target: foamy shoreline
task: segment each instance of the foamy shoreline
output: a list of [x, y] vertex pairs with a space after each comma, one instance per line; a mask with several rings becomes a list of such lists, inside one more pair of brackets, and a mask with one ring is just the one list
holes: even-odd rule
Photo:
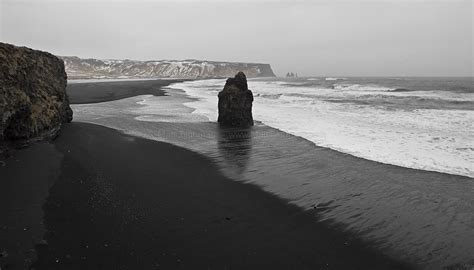
[[[318, 146], [326, 147], [362, 158], [378, 162], [410, 168], [465, 176], [474, 178], [474, 146], [469, 136], [474, 136], [474, 127], [469, 119], [474, 122], [474, 111], [464, 110], [417, 110], [413, 111], [393, 110], [383, 111], [369, 107], [365, 108], [357, 105], [324, 102], [324, 95], [345, 95], [339, 93], [340, 89], [318, 89], [320, 97], [313, 98], [314, 90], [300, 86], [291, 88], [277, 79], [276, 83], [272, 82], [249, 81], [249, 86], [254, 92], [255, 97], [254, 108], [254, 118], [285, 132], [308, 139]], [[218, 118], [214, 106], [217, 102], [217, 93], [224, 80], [204, 80], [174, 84], [169, 87], [184, 90], [188, 95], [199, 99], [185, 104], [194, 109], [194, 113], [206, 116], [211, 122]], [[423, 99], [426, 95], [434, 95], [428, 92], [417, 92], [408, 94], [397, 92], [389, 95], [402, 96], [420, 95]], [[369, 88], [358, 86], [364, 93], [381, 92], [374, 85]], [[354, 87], [345, 87], [342, 93], [348, 92], [352, 95], [356, 95]], [[453, 119], [459, 122], [454, 124]], [[453, 99], [450, 95], [447, 99]], [[468, 94], [458, 94], [464, 96]]]

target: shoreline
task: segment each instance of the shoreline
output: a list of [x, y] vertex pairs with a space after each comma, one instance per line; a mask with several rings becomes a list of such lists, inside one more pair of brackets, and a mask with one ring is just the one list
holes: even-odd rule
[[[100, 106], [88, 105], [78, 105], [74, 107], [79, 121], [92, 123], [116, 129], [131, 135], [174, 144], [210, 157], [219, 164], [220, 170], [227, 176], [239, 182], [255, 184], [262, 189], [304, 209], [319, 209], [324, 220], [328, 220], [330, 224], [355, 233], [362, 238], [376, 243], [375, 247], [395, 257], [410, 261], [422, 269], [440, 269], [444, 266], [470, 261], [472, 257], [469, 251], [473, 249], [474, 235], [469, 226], [473, 199], [464, 191], [472, 189], [471, 179], [467, 177], [396, 166], [360, 158], [316, 145], [306, 139], [282, 132], [276, 129], [258, 124], [237, 140], [232, 140], [218, 128], [216, 124], [191, 113], [193, 109], [182, 104], [193, 100], [182, 91], [168, 87], [166, 96], [141, 96], [108, 103]], [[445, 228], [447, 217], [453, 220]]]
[[344, 152], [341, 150], [336, 149], [325, 146], [318, 145], [314, 142], [302, 136], [289, 133], [276, 127], [270, 126], [260, 121], [255, 120], [256, 123], [260, 123], [261, 125], [266, 126], [272, 129], [278, 130], [278, 131], [308, 142], [314, 145], [314, 147], [319, 148], [326, 149], [330, 151], [334, 151], [342, 155], [348, 155], [352, 157], [364, 160], [368, 162], [373, 162], [377, 163], [381, 165], [392, 166], [402, 169], [425, 172], [430, 173], [434, 173], [444, 175], [451, 177], [467, 178], [474, 180], [474, 177], [466, 175], [446, 172], [444, 171], [439, 171], [435, 170], [418, 168], [414, 167], [410, 167], [389, 163], [379, 161], [360, 156], [350, 153]]

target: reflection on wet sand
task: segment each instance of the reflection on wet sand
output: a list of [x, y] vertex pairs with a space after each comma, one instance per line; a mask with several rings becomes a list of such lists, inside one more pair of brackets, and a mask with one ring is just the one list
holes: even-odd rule
[[218, 134], [217, 142], [218, 150], [220, 154], [223, 158], [227, 168], [231, 168], [237, 175], [241, 176], [245, 171], [248, 165], [249, 160], [251, 155], [252, 147], [252, 127], [246, 128], [231, 128], [223, 127], [219, 126], [217, 130], [217, 136]]

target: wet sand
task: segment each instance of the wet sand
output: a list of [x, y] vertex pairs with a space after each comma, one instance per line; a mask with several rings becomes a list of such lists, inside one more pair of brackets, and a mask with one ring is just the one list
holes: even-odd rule
[[[302, 210], [253, 185], [236, 182], [222, 175], [212, 161], [201, 155], [173, 145], [134, 137], [100, 126], [82, 123], [73, 123], [66, 126], [53, 144], [38, 144], [29, 149], [29, 155], [17, 160], [23, 165], [11, 170], [16, 163], [11, 160], [0, 171], [2, 183], [6, 187], [21, 180], [23, 186], [50, 186], [49, 193], [26, 204], [41, 204], [44, 214], [42, 222], [29, 225], [28, 231], [44, 225], [44, 241], [32, 238], [38, 258], [31, 257], [34, 269], [405, 269], [404, 265], [388, 258], [348, 234], [328, 227], [317, 220], [315, 213]], [[25, 231], [11, 231], [12, 224], [2, 225], [1, 243], [12, 243], [7, 254], [21, 253], [14, 243]], [[2, 197], [21, 199], [37, 194], [35, 190], [18, 190], [16, 194], [2, 187]], [[43, 169], [45, 148], [59, 158], [46, 161], [52, 169], [46, 174], [35, 174]], [[0, 258], [1, 269], [22, 269], [21, 263], [7, 258]], [[12, 217], [10, 222], [15, 223], [14, 205], [3, 200], [2, 212]], [[38, 215], [37, 211], [25, 214], [25, 219], [31, 222], [30, 216]], [[20, 167], [30, 170], [25, 176]]]

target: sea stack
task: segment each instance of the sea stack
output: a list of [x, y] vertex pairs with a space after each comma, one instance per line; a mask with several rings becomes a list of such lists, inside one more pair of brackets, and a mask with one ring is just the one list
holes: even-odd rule
[[0, 151], [6, 142], [34, 140], [47, 137], [55, 136], [62, 124], [72, 120], [72, 112], [66, 92], [67, 78], [63, 61], [57, 57], [49, 53], [3, 43], [0, 43]]
[[243, 72], [238, 72], [234, 78], [228, 78], [223, 90], [218, 95], [219, 100], [218, 103], [218, 113], [219, 111], [218, 121], [222, 126], [243, 127], [253, 126], [252, 108], [253, 96], [252, 92], [248, 88], [246, 76]]

